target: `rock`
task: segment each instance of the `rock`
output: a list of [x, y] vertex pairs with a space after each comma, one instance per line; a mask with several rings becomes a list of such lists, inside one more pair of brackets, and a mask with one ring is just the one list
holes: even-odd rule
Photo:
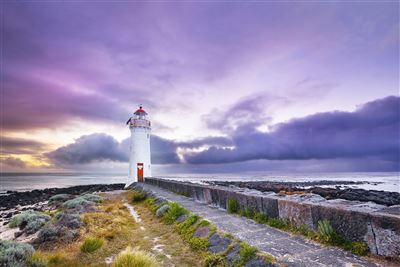
[[208, 241], [209, 241], [209, 246], [208, 251], [212, 252], [213, 253], [217, 253], [225, 251], [232, 242], [232, 240], [226, 237], [222, 237], [217, 233], [213, 233], [215, 234], [211, 235]]
[[163, 205], [159, 208], [157, 209], [156, 214], [157, 217], [162, 217], [169, 209], [170, 208], [169, 205], [165, 204]]
[[194, 235], [196, 237], [208, 237], [208, 236], [210, 232], [209, 228], [207, 227], [199, 226], [201, 227], [199, 227], [195, 230]]
[[188, 215], [187, 214], [183, 214], [179, 216], [176, 220], [177, 224], [178, 223], [185, 221], [188, 217]]
[[235, 263], [240, 260], [240, 252], [239, 254], [240, 249], [240, 245], [238, 244], [236, 244], [229, 252], [226, 257], [226, 260], [229, 266], [234, 266]]

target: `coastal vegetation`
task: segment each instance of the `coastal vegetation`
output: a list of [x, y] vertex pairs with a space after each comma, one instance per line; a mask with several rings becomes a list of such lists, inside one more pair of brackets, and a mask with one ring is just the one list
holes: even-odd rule
[[243, 266], [251, 261], [257, 261], [264, 264], [276, 262], [276, 259], [271, 255], [259, 252], [256, 248], [249, 245], [234, 238], [232, 235], [220, 233], [214, 225], [195, 214], [191, 213], [179, 204], [175, 202], [169, 202], [153, 196], [148, 196], [145, 202], [148, 210], [161, 219], [165, 224], [174, 225], [175, 230], [190, 247], [194, 251], [198, 253], [204, 260], [202, 266], [208, 267], [217, 266], [223, 267], [226, 266], [233, 266], [238, 267]]
[[247, 207], [243, 209], [240, 208], [237, 199], [232, 198], [227, 201], [227, 209], [228, 213], [237, 214], [253, 220], [261, 224], [265, 224], [270, 226], [276, 228], [296, 234], [302, 235], [308, 238], [322, 243], [328, 245], [337, 246], [350, 251], [355, 254], [363, 256], [368, 254], [369, 250], [368, 246], [364, 242], [347, 240], [338, 234], [331, 225], [328, 220], [322, 220], [318, 222], [317, 231], [315, 231], [304, 225], [297, 226], [284, 219], [268, 217], [266, 214], [257, 212]]

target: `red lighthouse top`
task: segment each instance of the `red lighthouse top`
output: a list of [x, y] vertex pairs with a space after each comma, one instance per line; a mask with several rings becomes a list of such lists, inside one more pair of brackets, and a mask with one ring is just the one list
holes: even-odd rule
[[147, 114], [143, 108], [142, 107], [141, 105], [140, 108], [135, 111], [134, 115], [147, 115]]

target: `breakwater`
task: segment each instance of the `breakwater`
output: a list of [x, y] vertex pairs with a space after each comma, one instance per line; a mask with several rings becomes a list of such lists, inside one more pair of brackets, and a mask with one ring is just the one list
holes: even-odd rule
[[226, 209], [229, 199], [235, 200], [238, 204], [240, 209], [250, 209], [255, 212], [260, 212], [272, 218], [279, 218], [284, 219], [297, 226], [305, 225], [311, 229], [316, 230], [319, 221], [327, 219], [339, 234], [348, 240], [365, 242], [373, 254], [395, 258], [398, 258], [400, 254], [400, 206], [397, 205], [389, 207], [369, 202], [350, 201], [341, 199], [327, 200], [319, 195], [311, 194], [305, 194], [283, 195], [272, 192], [262, 192], [254, 190], [232, 187], [205, 185], [154, 178], [146, 178], [145, 183], [157, 186], [192, 198], [200, 202]]

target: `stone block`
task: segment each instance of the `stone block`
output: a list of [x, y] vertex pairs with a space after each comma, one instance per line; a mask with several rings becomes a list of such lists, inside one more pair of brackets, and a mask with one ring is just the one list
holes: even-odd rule
[[329, 221], [338, 234], [347, 239], [351, 241], [364, 241], [364, 237], [366, 236], [367, 232], [368, 213], [359, 212], [332, 205], [312, 205], [311, 210], [313, 225], [313, 229], [317, 229], [318, 222], [325, 219]]
[[370, 218], [371, 225], [374, 238], [375, 236], [375, 244], [376, 250], [376, 254], [389, 257], [400, 259], [400, 216], [391, 216], [383, 213], [377, 212], [379, 213], [371, 213]]
[[279, 216], [278, 201], [276, 198], [269, 196], [264, 196], [262, 197], [261, 198], [262, 206], [262, 210], [261, 212], [265, 214], [269, 217], [274, 218], [278, 218]]
[[278, 202], [279, 218], [285, 219], [289, 221], [293, 224], [297, 226], [305, 225], [310, 228], [314, 228], [312, 213], [311, 205], [309, 204], [299, 202], [295, 201], [279, 199]]
[[211, 190], [208, 188], [204, 188], [203, 192], [204, 194], [204, 199], [206, 204], [210, 204], [212, 203]]

